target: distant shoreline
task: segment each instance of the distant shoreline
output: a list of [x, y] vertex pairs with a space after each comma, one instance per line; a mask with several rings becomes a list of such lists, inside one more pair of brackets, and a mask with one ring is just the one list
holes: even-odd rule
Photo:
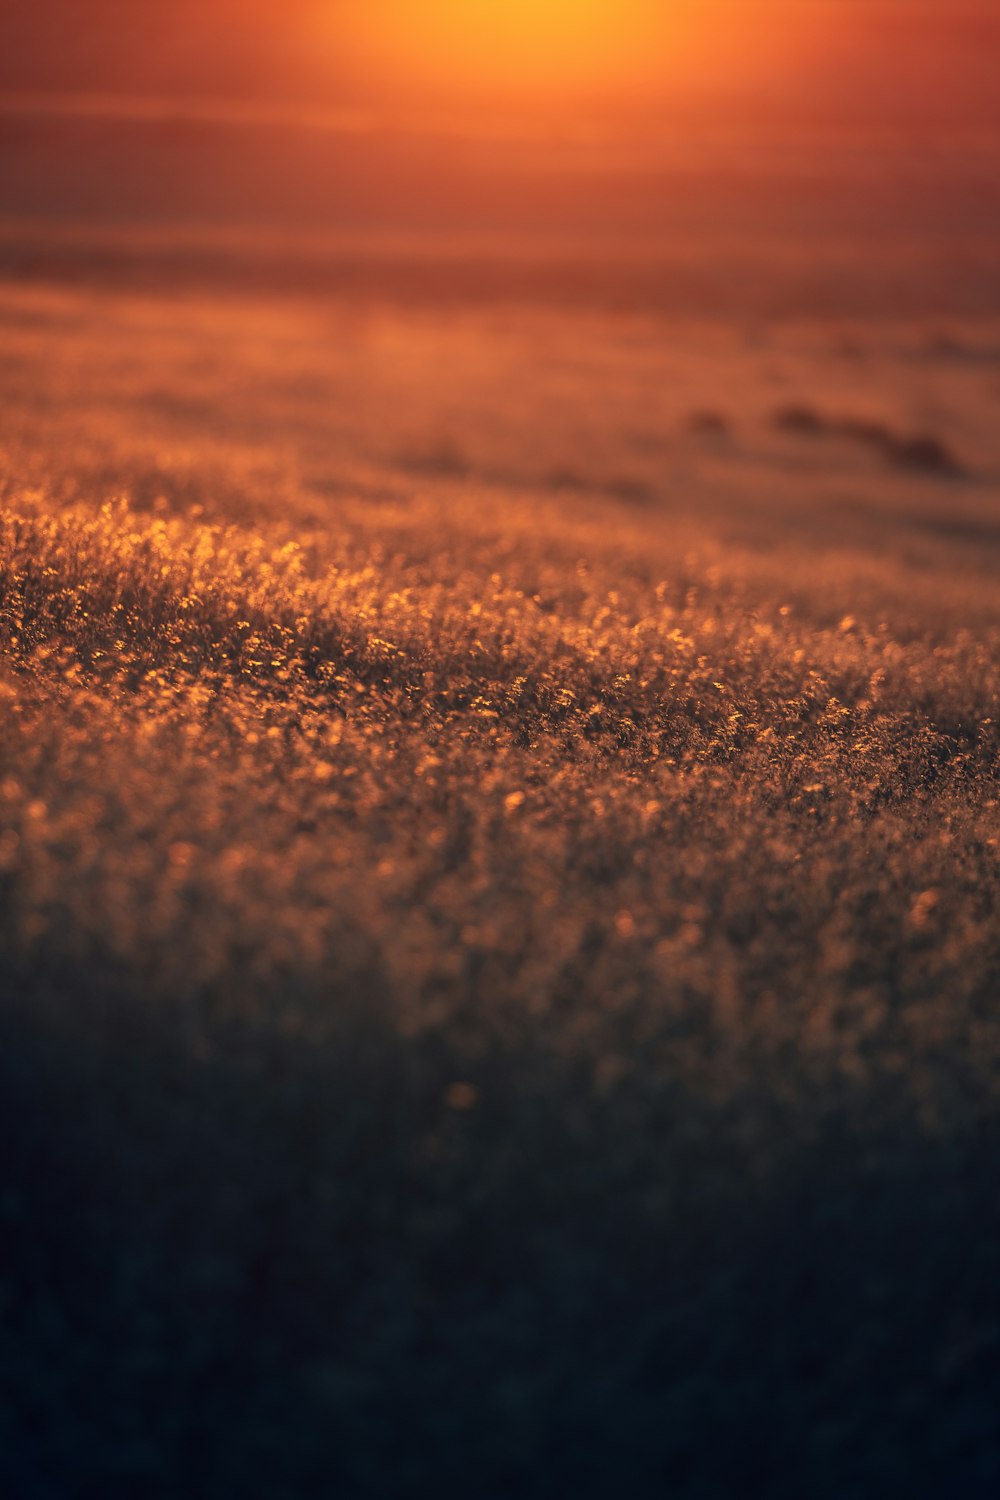
[[1000, 318], [1000, 262], [993, 239], [916, 250], [905, 241], [885, 243], [878, 256], [847, 243], [825, 245], [807, 257], [800, 246], [764, 240], [740, 247], [716, 239], [635, 245], [561, 242], [557, 239], [365, 232], [315, 233], [273, 226], [71, 222], [56, 217], [0, 220], [0, 281], [58, 286], [67, 285], [151, 295], [192, 294], [305, 298], [372, 306], [385, 304], [436, 310], [518, 305], [549, 311], [720, 321], [781, 321], [969, 319], [979, 322]]

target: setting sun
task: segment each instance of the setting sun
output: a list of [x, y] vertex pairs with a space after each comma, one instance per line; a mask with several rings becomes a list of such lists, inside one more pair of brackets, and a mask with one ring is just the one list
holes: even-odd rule
[[697, 0], [676, 0], [667, 6], [651, 0], [484, 0], [470, 5], [466, 0], [384, 0], [350, 22], [353, 41], [370, 66], [404, 83], [422, 85], [452, 93], [487, 95], [501, 90], [555, 96], [582, 92], [612, 91], [650, 80], [672, 55], [675, 64], [694, 42], [705, 40], [706, 7]]
[[476, 87], [517, 84], [546, 87], [585, 86], [617, 79], [640, 62], [648, 44], [656, 9], [648, 0], [495, 0], [471, 5], [460, 0], [387, 0], [357, 24], [362, 44], [381, 54], [392, 70], [422, 76], [430, 82]]
[[749, 77], [783, 70], [835, 22], [837, 13], [824, 3], [803, 9], [770, 8], [765, 16], [742, 0], [376, 0], [362, 9], [322, 8], [322, 28], [376, 93], [387, 85], [404, 96], [414, 93], [487, 104], [501, 98], [557, 104], [595, 98], [620, 100], [705, 92]]

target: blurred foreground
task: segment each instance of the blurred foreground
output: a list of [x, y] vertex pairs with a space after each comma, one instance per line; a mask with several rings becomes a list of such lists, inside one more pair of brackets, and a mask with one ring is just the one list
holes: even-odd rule
[[774, 322], [767, 298], [696, 321], [659, 302], [552, 282], [486, 288], [425, 253], [421, 282], [362, 260], [366, 282], [311, 287], [280, 258], [245, 278], [166, 268], [105, 233], [101, 260], [48, 236], [24, 260], [25, 229], [8, 230], [0, 302], [0, 614], [5, 654], [0, 735], [0, 1074], [9, 1164], [0, 1209], [4, 1247], [0, 1479], [14, 1496], [408, 1496], [451, 1485], [486, 1495], [994, 1496], [1000, 1483], [996, 1153], [1000, 1144], [999, 701], [1000, 324], [943, 299], [930, 317], [869, 317], [858, 288], [829, 315]]

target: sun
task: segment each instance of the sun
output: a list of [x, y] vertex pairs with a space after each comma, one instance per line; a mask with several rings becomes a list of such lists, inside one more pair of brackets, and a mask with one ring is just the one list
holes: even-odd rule
[[370, 66], [405, 83], [464, 96], [520, 93], [553, 96], [627, 86], [629, 79], [645, 72], [662, 39], [664, 12], [673, 8], [675, 25], [681, 28], [691, 0], [370, 0], [348, 24], [353, 41]]
[[373, 99], [425, 100], [491, 107], [523, 102], [566, 112], [597, 104], [636, 105], [642, 110], [694, 97], [719, 98], [749, 82], [765, 98], [772, 82], [802, 66], [810, 51], [823, 50], [847, 25], [841, 0], [639, 0], [314, 0], [325, 36], [359, 93]]

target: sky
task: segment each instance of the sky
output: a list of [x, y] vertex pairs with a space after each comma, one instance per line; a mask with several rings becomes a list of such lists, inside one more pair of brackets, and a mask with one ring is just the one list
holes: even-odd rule
[[992, 0], [141, 0], [6, 0], [0, 11], [0, 90], [252, 100], [382, 112], [433, 109], [465, 114], [609, 112], [650, 122], [685, 113], [794, 129], [806, 124], [844, 130], [889, 127], [937, 130], [996, 130], [1000, 124], [1000, 93], [995, 84], [1000, 45], [1000, 7]]

